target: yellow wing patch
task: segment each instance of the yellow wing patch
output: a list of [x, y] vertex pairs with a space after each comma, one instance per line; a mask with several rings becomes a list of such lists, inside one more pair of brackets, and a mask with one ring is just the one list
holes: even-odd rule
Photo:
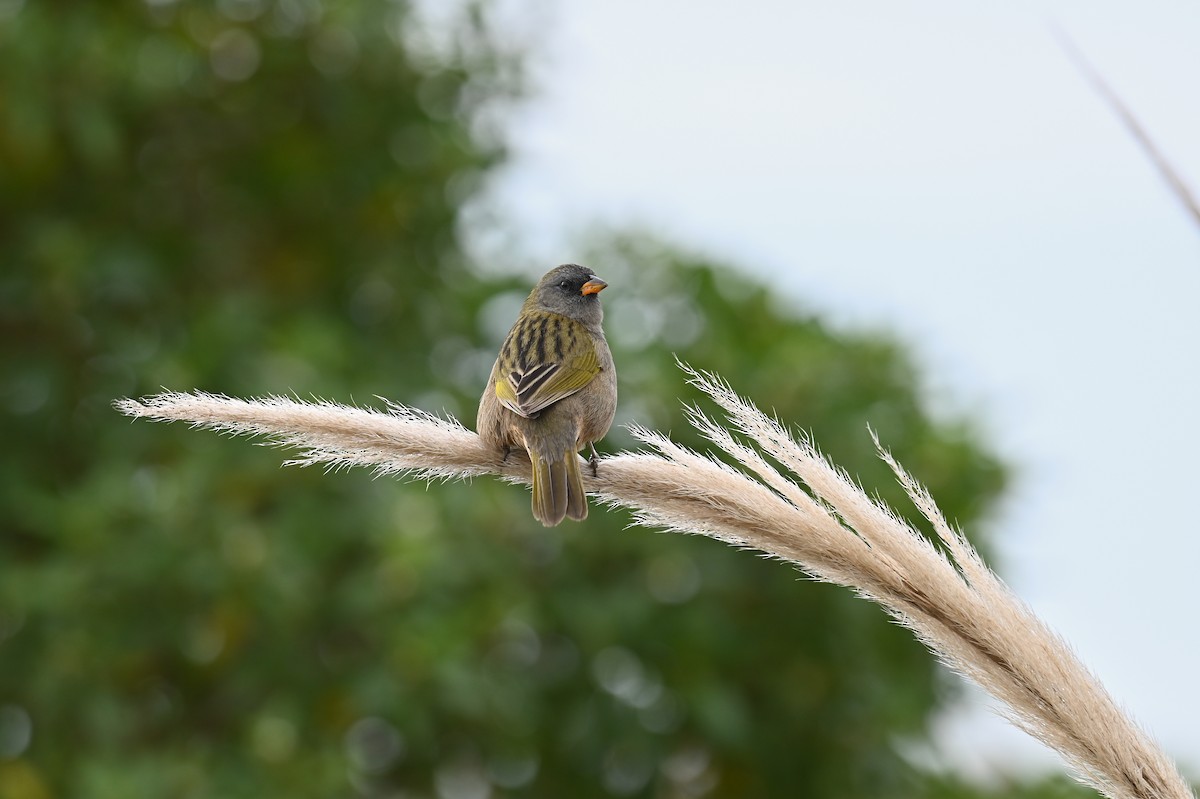
[[601, 371], [599, 360], [590, 335], [579, 322], [557, 314], [543, 314], [522, 320], [510, 333], [502, 350], [495, 387], [497, 399], [516, 414], [532, 419], [542, 410], [584, 388]]

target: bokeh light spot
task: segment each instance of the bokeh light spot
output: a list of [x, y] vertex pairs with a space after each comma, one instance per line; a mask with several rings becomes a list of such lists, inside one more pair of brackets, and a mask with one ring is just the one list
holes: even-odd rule
[[605, 788], [615, 795], [626, 796], [636, 793], [644, 788], [654, 774], [654, 762], [648, 753], [630, 744], [623, 743], [612, 747], [605, 758], [602, 779]]
[[366, 774], [379, 774], [388, 770], [403, 756], [405, 745], [403, 737], [397, 729], [387, 721], [378, 717], [366, 717], [355, 722], [347, 731], [344, 742], [347, 755], [355, 769]]
[[20, 756], [28, 747], [32, 738], [32, 720], [24, 708], [14, 704], [0, 705], [0, 758], [12, 759]]
[[24, 0], [0, 0], [0, 21], [15, 17], [21, 10], [24, 4]]
[[231, 82], [238, 82], [248, 79], [257, 71], [261, 58], [261, 51], [257, 41], [250, 33], [238, 28], [232, 28], [222, 32], [213, 39], [209, 47], [210, 61], [214, 74], [221, 79]]
[[488, 764], [487, 774], [492, 783], [501, 788], [511, 790], [522, 788], [532, 783], [538, 772], [539, 760], [535, 755], [530, 754], [526, 756], [514, 756], [494, 758]]
[[442, 765], [435, 772], [435, 788], [440, 799], [488, 799], [492, 792], [491, 785], [477, 764], [471, 760], [457, 760]]
[[263, 0], [218, 0], [217, 5], [219, 12], [229, 20], [237, 22], [249, 22], [259, 17], [265, 9], [265, 4]]
[[593, 660], [592, 667], [593, 676], [603, 689], [624, 703], [637, 708], [645, 708], [651, 706], [659, 697], [663, 690], [661, 682], [658, 678], [648, 673], [636, 655], [622, 647], [609, 647], [598, 653]]
[[357, 64], [359, 52], [358, 41], [352, 33], [344, 28], [331, 28], [322, 31], [311, 43], [309, 49], [309, 58], [313, 65], [322, 73], [331, 77], [341, 76], [350, 72]]
[[297, 741], [297, 732], [294, 724], [289, 720], [276, 716], [266, 715], [256, 720], [251, 732], [251, 743], [254, 753], [262, 760], [275, 763], [287, 761], [294, 752]]

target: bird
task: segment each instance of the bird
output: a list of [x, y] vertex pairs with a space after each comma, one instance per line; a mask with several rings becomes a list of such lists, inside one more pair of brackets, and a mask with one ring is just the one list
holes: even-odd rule
[[617, 404], [617, 378], [613, 359], [602, 328], [603, 312], [598, 294], [609, 285], [588, 268], [577, 264], [563, 264], [547, 272], [530, 292], [503, 343], [480, 401], [476, 427], [481, 439], [500, 453], [502, 461], [518, 448], [527, 451], [532, 467], [532, 515], [546, 527], [557, 526], [565, 517], [581, 521], [589, 515], [578, 453], [585, 444], [591, 448], [590, 466], [594, 477], [599, 465], [594, 443], [604, 437], [614, 420]]

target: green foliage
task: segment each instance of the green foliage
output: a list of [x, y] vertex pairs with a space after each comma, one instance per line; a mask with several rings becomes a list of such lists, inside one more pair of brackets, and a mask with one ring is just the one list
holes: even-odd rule
[[1097, 796], [1092, 790], [1084, 787], [1064, 775], [1060, 775], [1036, 780], [993, 777], [986, 789], [973, 785], [959, 777], [944, 774], [930, 778], [923, 792], [924, 799], [961, 799], [990, 796], [1012, 799], [1078, 799]]
[[[421, 42], [403, 3], [220, 0], [215, 4], [153, 1], [102, 4], [0, 3], [0, 351], [3, 355], [0, 574], [0, 796], [318, 796], [402, 792], [406, 796], [622, 796], [919, 795], [933, 785], [896, 753], [897, 741], [920, 738], [948, 687], [917, 643], [847, 591], [804, 581], [791, 569], [709, 541], [626, 530], [627, 516], [597, 508], [587, 523], [546, 531], [531, 520], [526, 492], [488, 480], [428, 487], [351, 474], [279, 469], [280, 454], [181, 428], [128, 423], [108, 406], [114, 397], [193, 387], [243, 396], [285, 391], [364, 401], [377, 394], [467, 417], [527, 281], [484, 279], [465, 266], [455, 238], [459, 214], [503, 152], [487, 125], [515, 94], [519, 62], [494, 44], [483, 13], [470, 9], [439, 56]], [[810, 431], [841, 462], [896, 500], [870, 450], [867, 422], [931, 488], [950, 517], [974, 528], [1003, 486], [1003, 471], [963, 424], [931, 419], [921, 405], [918, 377], [898, 347], [884, 338], [830, 333], [817, 319], [783, 308], [778, 293], [639, 237], [607, 237], [589, 261], [613, 284], [605, 295], [621, 379], [622, 419], [670, 429], [694, 446], [676, 399], [686, 393], [670, 353], [727, 376], [739, 390]], [[615, 430], [608, 447], [629, 443]]]

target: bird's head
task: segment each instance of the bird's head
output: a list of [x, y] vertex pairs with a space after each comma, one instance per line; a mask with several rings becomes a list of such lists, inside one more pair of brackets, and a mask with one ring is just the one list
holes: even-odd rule
[[608, 284], [593, 273], [589, 268], [575, 264], [564, 264], [553, 269], [543, 276], [528, 299], [539, 309], [572, 317], [586, 324], [599, 324], [603, 317], [598, 295]]

